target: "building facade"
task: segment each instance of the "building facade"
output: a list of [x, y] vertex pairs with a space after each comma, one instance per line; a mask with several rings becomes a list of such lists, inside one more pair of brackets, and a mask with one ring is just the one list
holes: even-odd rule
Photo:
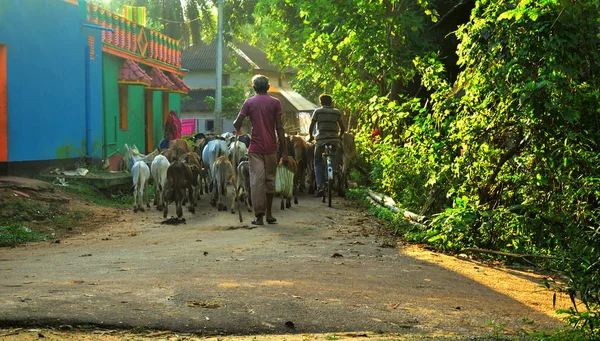
[[32, 176], [49, 167], [68, 167], [85, 161], [104, 162], [116, 170], [124, 152], [124, 144], [136, 145], [141, 152], [148, 152], [158, 145], [163, 136], [163, 126], [170, 109], [179, 112], [181, 95], [189, 90], [181, 78], [186, 74], [181, 68], [181, 56], [179, 42], [114, 13], [106, 11], [83, 0], [0, 0], [0, 174]]
[[111, 29], [102, 33], [102, 48], [103, 62], [102, 66], [103, 116], [104, 139], [103, 154], [110, 170], [118, 169], [124, 153], [124, 144], [136, 145], [141, 152], [148, 153], [157, 147], [163, 137], [164, 127], [170, 110], [176, 110], [179, 115], [181, 95], [188, 93], [188, 86], [180, 79], [187, 74], [181, 69], [181, 54], [179, 42], [158, 32], [148, 29], [142, 25], [144, 18], [139, 17], [134, 21], [110, 12], [91, 4], [87, 4], [87, 16], [92, 23]]
[[[250, 82], [252, 77], [256, 74], [262, 74], [268, 77], [271, 85], [269, 95], [278, 98], [282, 104], [284, 115], [283, 121], [286, 131], [290, 133], [301, 133], [299, 114], [310, 113], [318, 106], [293, 91], [289, 83], [289, 78], [294, 76], [295, 72], [291, 69], [282, 72], [269, 61], [265, 52], [246, 43], [238, 42], [224, 48], [223, 59], [223, 85], [227, 86], [239, 81], [247, 87], [249, 96], [254, 94]], [[215, 126], [213, 106], [207, 101], [207, 97], [214, 97], [216, 85], [216, 43], [208, 45], [204, 44], [187, 48], [182, 52], [182, 66], [190, 72], [184, 79], [191, 89], [182, 104], [182, 118], [194, 120], [197, 132], [211, 132]], [[222, 126], [224, 132], [233, 131], [233, 121], [244, 101], [241, 101], [235, 110], [223, 111]], [[224, 96], [226, 89], [222, 89]]]
[[0, 0], [0, 174], [32, 175], [38, 169], [68, 162], [72, 163], [83, 156], [95, 159], [102, 158], [102, 73], [101, 30], [89, 26], [85, 16], [86, 1], [66, 0], [36, 0], [26, 1]]

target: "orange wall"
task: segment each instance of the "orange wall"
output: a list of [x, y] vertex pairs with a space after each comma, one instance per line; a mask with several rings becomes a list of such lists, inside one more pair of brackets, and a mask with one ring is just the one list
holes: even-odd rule
[[7, 107], [7, 78], [6, 74], [7, 70], [6, 63], [6, 45], [0, 45], [0, 162], [4, 162], [8, 161], [8, 150]]

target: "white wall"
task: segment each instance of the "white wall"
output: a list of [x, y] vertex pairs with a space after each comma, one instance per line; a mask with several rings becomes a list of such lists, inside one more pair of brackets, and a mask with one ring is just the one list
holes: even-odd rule
[[216, 88], [216, 73], [213, 71], [190, 71], [184, 78], [185, 83], [192, 88]]
[[[195, 70], [189, 72], [184, 79], [185, 83], [192, 88], [197, 88], [212, 89], [216, 88], [216, 71], [201, 71]], [[252, 77], [245, 74], [230, 74], [224, 73], [223, 78], [223, 85], [226, 86], [231, 85], [237, 80], [250, 83]]]
[[[206, 121], [214, 121], [214, 114], [205, 112], [193, 111], [181, 111], [181, 118], [196, 118], [196, 129], [195, 133], [206, 133], [211, 132], [205, 128], [207, 128]], [[233, 120], [223, 119], [223, 132], [232, 132], [234, 129], [233, 124]]]

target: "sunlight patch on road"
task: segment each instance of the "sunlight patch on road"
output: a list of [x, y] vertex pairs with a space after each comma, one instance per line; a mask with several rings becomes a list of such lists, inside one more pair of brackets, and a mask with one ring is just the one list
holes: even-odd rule
[[294, 285], [293, 282], [277, 280], [271, 280], [267, 281], [264, 281], [260, 284], [263, 286], [290, 286]]
[[415, 246], [413, 247], [408, 246], [400, 249], [399, 252], [405, 255], [446, 269], [461, 275], [479, 284], [519, 302], [534, 310], [552, 318], [559, 318], [555, 311], [556, 309], [569, 308], [570, 302], [568, 296], [563, 294], [557, 294], [556, 303], [556, 307], [553, 307], [553, 292], [542, 287], [541, 282], [542, 277], [536, 274], [518, 270], [492, 267], [473, 261], [459, 259], [455, 257], [423, 250]]

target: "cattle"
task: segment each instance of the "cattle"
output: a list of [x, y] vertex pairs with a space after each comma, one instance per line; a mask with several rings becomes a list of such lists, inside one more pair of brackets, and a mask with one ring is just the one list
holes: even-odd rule
[[298, 165], [294, 158], [290, 156], [285, 157], [287, 158], [281, 158], [279, 164], [284, 166], [291, 171], [294, 175], [293, 188], [292, 192], [292, 196], [286, 197], [282, 194], [281, 205], [280, 209], [284, 210], [284, 199], [286, 208], [291, 208], [291, 199], [293, 195], [294, 200], [294, 204], [298, 204], [297, 193], [296, 178], [298, 175]]
[[308, 189], [308, 194], [314, 194], [316, 187], [316, 179], [314, 169], [314, 162], [315, 142], [307, 144], [304, 155], [306, 167], [306, 180], [309, 184]]
[[208, 171], [209, 166], [202, 158], [203, 151], [207, 144], [211, 141], [216, 139], [216, 137], [211, 135], [205, 137], [204, 134], [197, 134], [196, 137], [193, 149], [198, 155], [200, 158], [201, 169], [200, 172], [200, 194], [203, 194], [204, 192], [209, 193], [208, 184], [209, 182], [208, 175], [209, 169]]
[[[227, 156], [221, 156], [216, 159], [216, 161], [212, 164], [211, 171], [213, 178], [213, 182], [210, 183], [214, 194], [217, 197], [213, 206], [217, 206], [218, 211], [227, 210], [227, 206], [225, 204], [228, 183], [232, 180], [233, 174], [233, 167]], [[235, 194], [234, 194], [230, 212], [235, 213]]]
[[214, 181], [215, 183], [213, 168], [214, 164], [219, 157], [223, 156], [227, 158], [229, 154], [226, 142], [224, 140], [216, 139], [209, 142], [203, 150], [202, 153], [202, 160], [208, 171], [208, 183], [210, 184], [211, 200], [211, 205], [215, 206], [216, 204], [218, 195], [216, 190], [214, 190]]
[[193, 172], [193, 175], [196, 180], [196, 184], [193, 187], [193, 191], [195, 198], [200, 199], [200, 195], [202, 191], [202, 163], [197, 153], [192, 151], [185, 154], [180, 157], [179, 160], [190, 166]]
[[[231, 142], [229, 146], [229, 158], [235, 168], [241, 161], [242, 158], [248, 155], [248, 151], [246, 145], [243, 143], [238, 142], [237, 145], [235, 142]], [[234, 161], [235, 158], [235, 163]]]
[[163, 217], [166, 218], [168, 214], [168, 204], [175, 201], [176, 207], [176, 213], [178, 218], [182, 218], [183, 213], [182, 207], [187, 194], [188, 204], [188, 208], [190, 212], [195, 213], [195, 199], [193, 193], [192, 186], [197, 183], [192, 171], [195, 166], [190, 166], [180, 161], [175, 161], [167, 168], [167, 177], [165, 186], [163, 190]]
[[305, 185], [305, 176], [307, 169], [307, 165], [306, 150], [308, 146], [307, 142], [303, 138], [299, 136], [290, 136], [288, 144], [289, 155], [293, 157], [296, 161], [298, 166], [298, 173], [295, 179], [296, 186], [299, 192], [303, 192]]
[[342, 137], [341, 146], [342, 151], [342, 155], [341, 159], [342, 167], [340, 183], [340, 189], [339, 194], [342, 196], [348, 188], [348, 178], [350, 169], [354, 166], [354, 163], [356, 159], [356, 148], [355, 144], [354, 135], [346, 133]]
[[250, 136], [248, 134], [238, 135], [238, 141], [241, 142], [245, 144], [246, 148], [249, 148], [250, 144]]
[[225, 132], [220, 135], [220, 137], [226, 141], [232, 141], [230, 140], [236, 136], [235, 133], [229, 132]]
[[166, 184], [167, 175], [167, 171], [170, 165], [170, 163], [166, 157], [162, 155], [157, 155], [154, 159], [151, 166], [151, 173], [154, 180], [154, 188], [155, 190], [154, 203], [159, 211], [163, 209], [163, 201], [162, 203], [164, 188]]
[[244, 157], [237, 167], [237, 176], [236, 183], [237, 187], [236, 200], [240, 200], [244, 202], [247, 208], [248, 212], [252, 212], [251, 205], [252, 205], [251, 200], [250, 173], [249, 175], [249, 162], [247, 158], [248, 157]]

